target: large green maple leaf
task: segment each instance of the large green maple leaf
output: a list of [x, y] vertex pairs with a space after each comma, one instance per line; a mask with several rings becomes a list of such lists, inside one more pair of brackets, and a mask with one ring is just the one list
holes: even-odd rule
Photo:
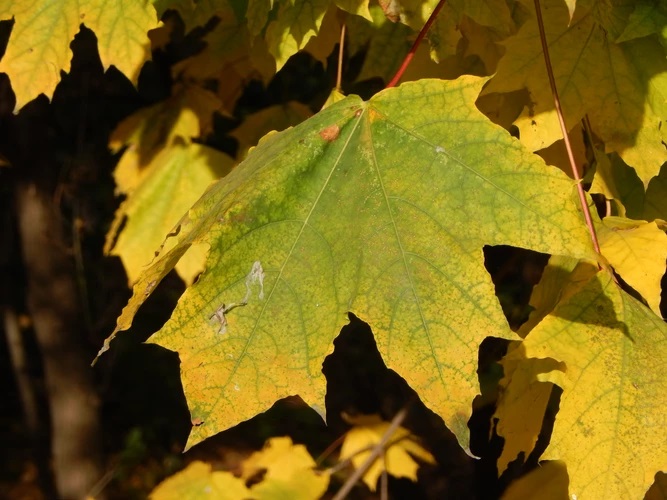
[[[578, 3], [572, 21], [567, 7], [562, 0], [547, 0], [542, 3], [546, 35], [553, 69], [566, 123], [570, 129], [587, 114], [594, 132], [604, 141], [606, 150], [618, 152], [627, 164], [633, 166], [646, 186], [667, 159], [667, 150], [663, 143], [667, 138], [667, 128], [663, 122], [667, 114], [667, 62], [664, 49], [656, 36], [633, 38], [629, 35], [620, 38], [633, 12], [633, 2], [606, 2], [590, 0]], [[506, 54], [500, 62], [496, 73], [485, 92], [507, 92], [527, 88], [532, 102], [515, 122], [521, 133], [521, 139], [532, 151], [545, 148], [561, 137], [545, 66], [537, 24], [534, 16], [521, 27], [518, 33], [505, 41]]]
[[269, 408], [279, 398], [297, 393], [312, 406], [323, 408], [325, 382], [320, 368], [350, 310], [372, 325], [385, 363], [406, 379], [430, 408], [438, 412], [466, 447], [472, 398], [477, 394], [477, 349], [485, 336], [512, 337], [483, 264], [482, 246], [505, 244], [585, 258], [592, 257], [587, 233], [573, 199], [573, 183], [561, 171], [547, 166], [501, 128], [489, 122], [473, 104], [486, 79], [465, 76], [455, 81], [423, 80], [382, 92], [367, 102], [351, 95], [290, 130], [266, 136], [241, 164], [205, 194], [182, 221], [177, 232], [134, 287], [134, 295], [120, 317], [116, 331], [128, 328], [140, 304], [194, 242], [210, 245], [206, 271], [182, 296], [170, 319], [150, 340], [179, 353], [184, 389], [195, 425], [188, 446]]
[[0, 20], [13, 19], [14, 24], [6, 52], [0, 61], [0, 71], [9, 75], [16, 98], [17, 110], [43, 92], [50, 98], [60, 78], [60, 71], [69, 71], [71, 58], [70, 43], [82, 24], [93, 30], [97, 38], [100, 57], [105, 68], [113, 64], [135, 83], [142, 65], [150, 56], [150, 43], [147, 32], [159, 25], [155, 9], [149, 0], [116, 0], [109, 2], [102, 0], [57, 0], [11, 0], [0, 3]]

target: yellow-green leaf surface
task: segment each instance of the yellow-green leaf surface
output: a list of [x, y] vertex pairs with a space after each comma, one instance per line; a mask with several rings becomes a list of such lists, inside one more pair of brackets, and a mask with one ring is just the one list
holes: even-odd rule
[[602, 253], [614, 268], [628, 284], [641, 294], [651, 308], [656, 314], [660, 315], [661, 285], [661, 280], [665, 272], [665, 263], [667, 259], [667, 234], [654, 222], [637, 221], [618, 217], [606, 217], [598, 227], [598, 233]]
[[505, 500], [564, 500], [568, 498], [568, 478], [566, 465], [562, 462], [558, 461], [550, 461], [542, 463], [532, 471], [511, 483], [500, 499]]
[[271, 106], [252, 114], [245, 118], [241, 125], [232, 131], [230, 135], [238, 141], [238, 149], [237, 158], [244, 158], [250, 148], [256, 146], [259, 141], [263, 136], [272, 131], [280, 131], [289, 127], [296, 125], [312, 115], [312, 111], [305, 105], [295, 101], [291, 101], [284, 104]]
[[503, 129], [489, 122], [473, 104], [486, 79], [465, 76], [455, 81], [422, 80], [381, 92], [366, 103], [354, 95], [333, 104], [297, 127], [265, 137], [244, 162], [205, 194], [183, 219], [169, 250], [156, 259], [135, 285], [133, 297], [119, 319], [117, 330], [128, 328], [138, 307], [192, 243], [206, 243], [211, 249], [204, 274], [183, 295], [169, 321], [150, 340], [180, 353], [183, 385], [193, 418], [205, 421], [193, 429], [188, 446], [269, 408], [278, 398], [297, 393], [310, 404], [323, 406], [325, 387], [321, 366], [349, 310], [371, 325], [384, 361], [406, 379], [430, 408], [439, 413], [466, 448], [471, 402], [478, 390], [476, 352], [486, 336], [512, 337], [483, 264], [482, 246], [503, 244], [592, 259], [586, 230], [574, 201], [572, 182], [562, 172], [543, 163]]
[[616, 498], [641, 498], [652, 483], [654, 474], [667, 465], [667, 448], [661, 444], [667, 442], [667, 426], [664, 409], [667, 405], [667, 378], [665, 374], [667, 354], [667, 325], [646, 307], [617, 287], [609, 273], [588, 264], [581, 264], [578, 269], [588, 266], [593, 276], [588, 282], [577, 281], [570, 286], [574, 289], [523, 341], [524, 356], [539, 359], [551, 358], [557, 362], [560, 370], [540, 375], [539, 379], [559, 384], [563, 390], [551, 440], [543, 458], [561, 460], [566, 463], [570, 480], [570, 498], [587, 499]]
[[97, 38], [100, 57], [105, 68], [114, 65], [135, 83], [142, 65], [150, 56], [150, 41], [146, 32], [158, 26], [158, 19], [152, 3], [147, 0], [82, 0], [5, 0], [0, 5], [0, 20], [14, 19], [14, 24], [5, 54], [0, 61], [0, 72], [8, 73], [16, 98], [16, 109], [20, 108], [43, 92], [49, 98], [60, 80], [60, 71], [69, 72], [71, 56], [70, 43], [82, 24], [94, 31]]
[[[545, 0], [542, 5], [549, 50], [566, 124], [571, 128], [587, 114], [594, 132], [604, 141], [607, 151], [616, 151], [635, 169], [645, 184], [658, 173], [660, 167], [667, 159], [667, 150], [662, 143], [667, 137], [667, 127], [662, 123], [667, 115], [667, 62], [664, 49], [655, 37], [638, 38], [621, 43], [615, 42], [632, 11], [632, 5], [624, 3], [578, 6], [571, 23], [567, 7], [562, 0]], [[508, 92], [526, 87], [531, 94], [532, 103], [515, 122], [522, 132], [521, 139], [531, 150], [542, 149], [561, 137], [546, 71], [536, 22], [533, 16], [518, 32], [504, 43], [507, 51], [486, 91], [491, 92]]]
[[303, 445], [294, 445], [289, 437], [271, 438], [261, 451], [255, 453], [243, 462], [243, 476], [247, 481], [263, 471], [262, 480], [251, 487], [251, 498], [261, 500], [271, 500], [281, 498], [299, 500], [315, 500], [320, 499], [327, 489], [329, 482], [328, 474], [318, 473], [314, 470], [316, 463]]
[[[416, 482], [419, 465], [413, 456], [426, 463], [435, 463], [434, 459], [430, 453], [414, 440], [408, 430], [400, 426], [393, 432], [385, 449], [363, 475], [363, 480], [371, 491], [375, 491], [378, 479], [384, 470], [394, 477], [406, 477]], [[345, 419], [354, 425], [346, 434], [340, 452], [340, 461], [350, 459], [354, 467], [359, 468], [364, 464], [372, 452], [374, 447], [380, 443], [391, 424], [382, 420], [377, 416], [364, 416]]]
[[170, 477], [158, 485], [151, 493], [149, 499], [154, 500], [199, 500], [203, 498], [226, 500], [237, 500], [251, 497], [251, 492], [245, 485], [245, 481], [236, 477], [231, 473], [224, 471], [212, 471], [211, 465], [197, 461], [190, 464], [183, 470]]

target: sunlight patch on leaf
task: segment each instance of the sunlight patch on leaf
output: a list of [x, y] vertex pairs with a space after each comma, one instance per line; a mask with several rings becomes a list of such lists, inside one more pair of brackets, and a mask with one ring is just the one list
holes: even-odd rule
[[[619, 44], [613, 42], [623, 24], [623, 16], [630, 15], [627, 6], [621, 4], [603, 8], [578, 9], [570, 24], [567, 8], [561, 0], [549, 0], [543, 3], [545, 28], [552, 64], [566, 123], [570, 129], [588, 113], [593, 130], [605, 143], [606, 151], [617, 151], [628, 164], [635, 168], [645, 184], [657, 173], [660, 167], [667, 159], [667, 151], [662, 142], [667, 138], [667, 127], [661, 124], [667, 114], [667, 62], [664, 51], [656, 39], [649, 38], [636, 39]], [[496, 74], [484, 92], [507, 92], [527, 87], [533, 102], [516, 122], [517, 126], [525, 132], [522, 138], [532, 150], [554, 143], [561, 136], [546, 73], [536, 21], [533, 17], [522, 26], [518, 33], [504, 42], [507, 52], [500, 62]], [[532, 127], [536, 130], [532, 138], [526, 133]], [[571, 56], [575, 47], [577, 57]]]

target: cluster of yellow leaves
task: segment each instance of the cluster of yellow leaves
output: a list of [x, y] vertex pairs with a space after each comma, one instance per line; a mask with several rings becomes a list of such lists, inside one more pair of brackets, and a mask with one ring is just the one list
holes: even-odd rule
[[[297, 500], [316, 500], [322, 497], [330, 483], [330, 471], [317, 472], [315, 462], [303, 445], [294, 445], [289, 437], [269, 439], [263, 450], [254, 453], [241, 463], [239, 475], [224, 471], [213, 471], [211, 465], [199, 461], [193, 462], [182, 471], [172, 476], [156, 487], [149, 497], [153, 500], [178, 500], [208, 498], [236, 500], [241, 499], [266, 499], [287, 498]], [[364, 473], [363, 480], [371, 491], [375, 491], [378, 478], [383, 472], [398, 477], [406, 477], [416, 481], [418, 465], [413, 456], [427, 463], [434, 463], [433, 457], [420, 445], [406, 429], [398, 427], [391, 437], [380, 459], [376, 460]], [[345, 436], [340, 454], [341, 463], [349, 459], [355, 469], [361, 467], [373, 448], [379, 445], [390, 424], [382, 421], [376, 415], [349, 420], [354, 425]]]

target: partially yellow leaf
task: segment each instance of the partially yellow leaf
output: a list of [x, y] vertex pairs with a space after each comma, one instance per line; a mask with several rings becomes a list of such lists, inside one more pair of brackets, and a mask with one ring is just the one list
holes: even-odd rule
[[499, 383], [501, 390], [494, 418], [498, 419], [496, 430], [497, 434], [505, 440], [502, 452], [497, 462], [499, 476], [507, 469], [508, 465], [522, 453], [525, 461], [534, 448], [543, 425], [544, 416], [552, 390], [552, 384], [538, 380], [537, 374], [558, 368], [558, 363], [550, 359], [545, 360], [525, 359], [525, 351], [521, 343], [516, 343], [501, 362], [504, 372], [504, 377]]
[[290, 57], [300, 50], [304, 48], [310, 39], [318, 34], [330, 2], [330, 0], [293, 0], [293, 2], [281, 2], [275, 19], [268, 25], [266, 33], [266, 39], [269, 51], [275, 57], [277, 70], [281, 69]]
[[[667, 113], [667, 62], [663, 49], [657, 39], [650, 37], [635, 39], [620, 44], [614, 43], [632, 9], [627, 3], [619, 2], [600, 8], [589, 6], [577, 10], [571, 22], [567, 6], [562, 0], [545, 0], [542, 4], [547, 43], [566, 124], [570, 129], [587, 114], [594, 133], [602, 139], [608, 152], [615, 151], [635, 170], [646, 185], [667, 159], [667, 150], [663, 144], [667, 137], [667, 128], [660, 125]], [[548, 80], [536, 21], [533, 17], [520, 28], [519, 32], [504, 42], [506, 52], [485, 92], [506, 92], [527, 88], [531, 95], [532, 104], [526, 108], [516, 124], [522, 131], [521, 139], [531, 150], [541, 149], [562, 138]], [[578, 56], [572, 58], [573, 48]]]

